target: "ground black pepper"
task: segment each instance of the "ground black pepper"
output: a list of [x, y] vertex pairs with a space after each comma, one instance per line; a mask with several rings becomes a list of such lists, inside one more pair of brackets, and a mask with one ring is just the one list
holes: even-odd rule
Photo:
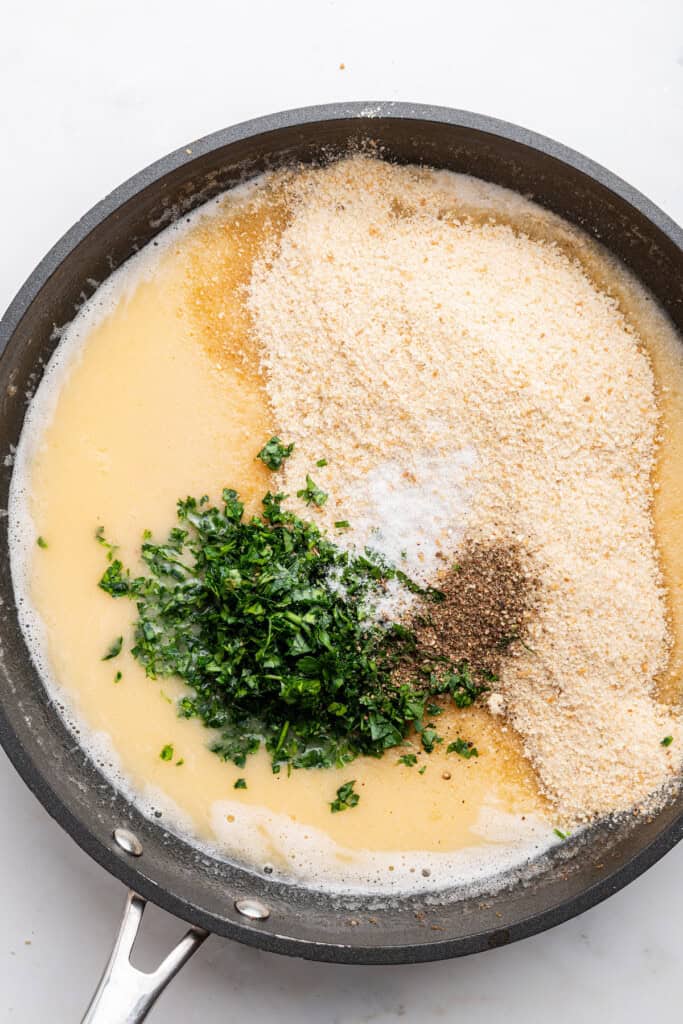
[[443, 600], [437, 603], [421, 604], [408, 623], [416, 639], [416, 651], [397, 671], [399, 681], [433, 664], [433, 659], [443, 658], [452, 663], [467, 662], [473, 670], [499, 675], [502, 660], [528, 648], [526, 641], [528, 626], [534, 609], [538, 603], [538, 584], [520, 548], [510, 544], [490, 544], [470, 542], [459, 553], [457, 562], [442, 574], [436, 585], [443, 594]]

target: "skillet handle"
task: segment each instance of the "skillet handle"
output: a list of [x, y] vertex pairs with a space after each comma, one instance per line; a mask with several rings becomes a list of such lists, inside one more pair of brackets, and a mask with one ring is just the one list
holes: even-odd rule
[[92, 1000], [81, 1024], [139, 1024], [146, 1019], [149, 1011], [166, 986], [207, 937], [209, 933], [193, 926], [157, 968], [151, 973], [141, 972], [130, 963], [130, 954], [137, 935], [146, 905], [146, 900], [129, 890], [121, 925], [111, 955]]

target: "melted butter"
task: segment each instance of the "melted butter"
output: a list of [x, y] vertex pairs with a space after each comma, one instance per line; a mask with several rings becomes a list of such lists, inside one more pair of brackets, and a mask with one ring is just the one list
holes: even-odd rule
[[280, 237], [290, 218], [290, 211], [284, 183], [274, 186], [267, 182], [262, 193], [252, 202], [234, 209], [228, 196], [217, 216], [199, 224], [186, 240], [182, 256], [185, 269], [185, 295], [184, 308], [189, 336], [200, 340], [208, 356], [218, 368], [225, 365], [234, 373], [247, 377], [255, 390], [260, 389], [259, 368], [259, 352], [251, 337], [249, 316], [244, 299], [255, 259], [276, 253]]
[[681, 705], [681, 682], [683, 678], [683, 543], [683, 480], [680, 475], [683, 462], [683, 353], [681, 343], [663, 329], [656, 343], [650, 343], [648, 348], [658, 387], [658, 397], [661, 414], [661, 442], [658, 450], [653, 503], [653, 517], [662, 573], [666, 587], [672, 644], [668, 665], [657, 681], [659, 698], [666, 704], [677, 707]]

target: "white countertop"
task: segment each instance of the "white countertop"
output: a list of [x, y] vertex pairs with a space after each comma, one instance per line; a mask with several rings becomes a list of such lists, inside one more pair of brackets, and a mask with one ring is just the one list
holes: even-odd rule
[[[451, 2], [344, 2], [178, 3], [13, 2], [4, 6], [0, 39], [0, 87], [3, 139], [0, 151], [0, 181], [5, 199], [3, 260], [0, 266], [0, 304], [4, 307], [37, 261], [69, 225], [115, 185], [157, 157], [208, 132], [256, 115], [294, 106], [344, 100], [411, 100], [454, 106], [511, 120], [576, 148], [623, 176], [679, 221], [683, 221], [683, 7], [675, 0], [576, 0], [570, 6], [524, 0], [466, 4]], [[289, 961], [212, 937], [169, 989], [149, 1019], [175, 1024], [186, 1021], [315, 1024], [404, 1021], [531, 1022], [676, 1020], [683, 986], [683, 844], [631, 886], [579, 918], [523, 943], [464, 960], [402, 968], [353, 968]], [[48, 817], [0, 754], [0, 894], [0, 1019], [28, 1024], [77, 1022], [108, 954], [125, 896], [123, 887], [87, 858]], [[154, 908], [147, 915], [142, 953], [149, 966], [163, 956], [182, 926]]]

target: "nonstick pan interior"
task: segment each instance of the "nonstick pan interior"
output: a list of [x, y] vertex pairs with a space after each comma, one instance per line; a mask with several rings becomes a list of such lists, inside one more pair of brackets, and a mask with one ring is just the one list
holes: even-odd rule
[[[498, 946], [559, 923], [615, 892], [664, 854], [683, 835], [683, 795], [653, 818], [617, 828], [599, 827], [586, 837], [571, 840], [546, 859], [493, 894], [468, 895], [460, 892], [396, 899], [334, 897], [279, 883], [207, 856], [165, 830], [163, 820], [147, 820], [118, 793], [84, 754], [48, 699], [19, 629], [12, 592], [7, 542], [7, 518], [2, 517], [0, 543], [0, 740], [23, 778], [53, 816], [91, 856], [132, 889], [195, 925], [270, 950], [316, 959], [352, 963], [399, 963], [445, 958]], [[174, 219], [239, 181], [283, 163], [326, 159], [359, 143], [375, 142], [385, 159], [423, 163], [469, 173], [520, 191], [584, 228], [620, 257], [651, 290], [683, 332], [682, 232], [634, 189], [573, 152], [516, 127], [458, 111], [401, 104], [352, 104], [286, 112], [219, 132], [169, 156], [136, 176], [94, 208], [55, 246], [20, 291], [0, 326], [0, 442], [5, 455], [17, 444], [28, 400], [56, 343], [55, 326], [67, 323], [93, 287]], [[113, 830], [123, 826], [133, 831], [142, 845], [142, 856], [132, 857], [115, 844]], [[265, 920], [248, 920], [237, 911], [235, 901], [257, 897], [271, 912]], [[0, 508], [7, 508], [11, 464], [0, 464]]]

